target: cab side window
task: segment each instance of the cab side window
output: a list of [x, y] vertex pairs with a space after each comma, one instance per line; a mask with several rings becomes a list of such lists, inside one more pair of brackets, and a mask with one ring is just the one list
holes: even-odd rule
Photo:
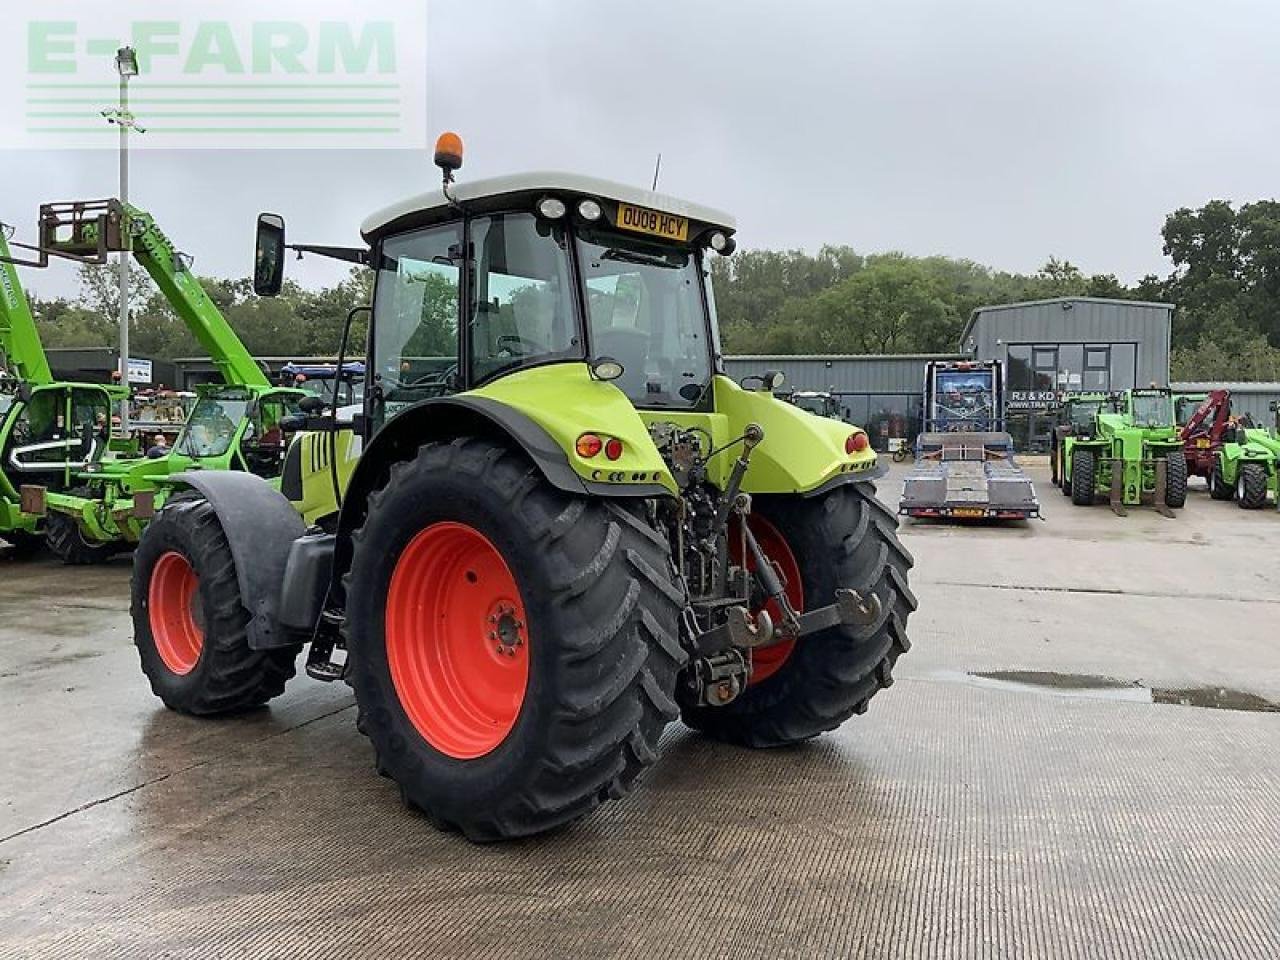
[[391, 237], [382, 245], [375, 294], [372, 380], [379, 402], [371, 412], [379, 423], [415, 402], [455, 392], [459, 387], [458, 365], [459, 293], [462, 266], [464, 262], [462, 227], [456, 223]]

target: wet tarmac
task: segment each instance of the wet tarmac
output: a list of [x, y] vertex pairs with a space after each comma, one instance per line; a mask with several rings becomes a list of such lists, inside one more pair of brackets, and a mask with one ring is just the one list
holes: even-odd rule
[[912, 582], [922, 605], [909, 630], [915, 645], [866, 716], [801, 748], [755, 753], [713, 744], [676, 725], [641, 789], [567, 830], [521, 843], [476, 848], [400, 807], [393, 785], [375, 775], [347, 688], [299, 678], [272, 707], [230, 720], [200, 721], [172, 714], [150, 696], [129, 640], [127, 560], [92, 569], [0, 562], [0, 957], [857, 957], [1280, 957], [1280, 680], [1280, 643], [1270, 616], [1280, 592], [1275, 554], [1280, 514], [1243, 512], [1196, 489], [1178, 518], [1074, 508], [1035, 473], [1048, 520], [1003, 529], [908, 525], [902, 533], [918, 562]]

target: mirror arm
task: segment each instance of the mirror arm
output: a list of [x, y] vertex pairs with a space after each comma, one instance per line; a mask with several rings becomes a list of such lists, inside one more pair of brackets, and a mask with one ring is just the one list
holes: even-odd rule
[[311, 253], [329, 258], [361, 265], [369, 265], [369, 249], [360, 247], [348, 247], [304, 244], [287, 244], [286, 248], [297, 252], [300, 256], [304, 253]]

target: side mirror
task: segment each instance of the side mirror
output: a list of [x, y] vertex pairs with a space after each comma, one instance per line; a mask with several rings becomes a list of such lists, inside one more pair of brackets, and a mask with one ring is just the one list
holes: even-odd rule
[[263, 212], [257, 219], [253, 292], [258, 296], [271, 297], [279, 294], [283, 285], [285, 253], [285, 222], [282, 216]]

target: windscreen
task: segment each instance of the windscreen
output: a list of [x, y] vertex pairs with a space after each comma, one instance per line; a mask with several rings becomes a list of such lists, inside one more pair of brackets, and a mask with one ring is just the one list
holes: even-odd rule
[[1171, 398], [1168, 394], [1161, 393], [1151, 394], [1142, 394], [1134, 393], [1131, 399], [1132, 416], [1135, 424], [1146, 427], [1165, 427], [1173, 425], [1173, 418]]
[[939, 370], [935, 372], [932, 418], [934, 422], [933, 429], [985, 431], [991, 429], [996, 418], [994, 406], [994, 374], [991, 369], [979, 370]]
[[578, 250], [587, 293], [590, 343], [593, 359], [608, 357], [621, 363], [624, 373], [615, 383], [639, 407], [692, 408], [699, 404], [712, 373], [711, 349], [708, 340], [708, 324], [699, 266], [694, 251], [597, 231], [585, 231], [578, 236]]
[[238, 424], [244, 419], [248, 406], [248, 398], [243, 396], [209, 395], [199, 399], [189, 418], [176, 447], [177, 452], [194, 458], [219, 457], [227, 453], [233, 443]]

